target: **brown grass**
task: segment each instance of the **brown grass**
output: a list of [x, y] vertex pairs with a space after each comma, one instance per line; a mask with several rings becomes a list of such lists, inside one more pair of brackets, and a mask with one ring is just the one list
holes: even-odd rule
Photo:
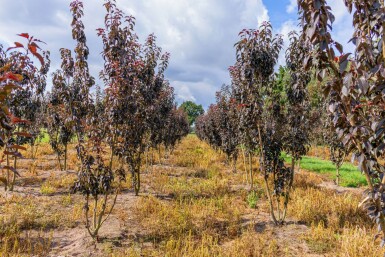
[[[361, 197], [356, 193], [341, 193], [321, 187], [320, 184], [328, 179], [319, 175], [303, 172], [296, 174], [295, 189], [292, 193], [289, 205], [288, 223], [283, 226], [275, 226], [270, 222], [267, 199], [263, 189], [263, 181], [258, 172], [257, 158], [254, 158], [255, 184], [258, 194], [255, 210], [249, 207], [247, 201], [249, 191], [244, 172], [241, 154], [237, 166], [238, 172], [234, 174], [225, 162], [225, 156], [213, 150], [194, 136], [187, 136], [168, 159], [162, 157], [160, 165], [158, 153], [154, 151], [155, 165], [142, 173], [142, 194], [138, 197], [133, 197], [130, 174], [127, 178], [115, 209], [101, 231], [103, 238], [96, 248], [90, 243], [79, 243], [78, 248], [65, 255], [81, 251], [85, 255], [91, 252], [96, 256], [246, 256], [339, 256], [381, 256], [383, 252], [379, 247], [379, 242], [373, 240], [375, 233], [372, 223], [363, 211], [357, 207]], [[54, 167], [55, 157], [46, 145], [40, 145], [36, 160], [26, 160], [21, 167], [25, 170], [17, 188], [19, 191], [0, 198], [0, 256], [46, 256], [51, 254], [52, 246], [59, 243], [55, 233], [68, 233], [68, 241], [77, 246], [70, 238], [84, 230], [83, 216], [84, 198], [80, 195], [71, 195], [69, 189], [77, 176], [73, 173], [60, 172]], [[78, 162], [72, 148], [69, 155], [69, 169], [76, 170]], [[326, 148], [316, 148], [309, 154], [325, 157], [328, 153]], [[121, 166], [119, 160], [114, 160], [113, 167]], [[113, 232], [115, 236], [108, 236], [108, 232]]]

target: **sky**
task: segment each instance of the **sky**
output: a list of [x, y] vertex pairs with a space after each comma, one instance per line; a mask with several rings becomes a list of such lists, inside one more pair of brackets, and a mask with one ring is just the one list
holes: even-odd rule
[[[157, 38], [157, 45], [171, 54], [170, 64], [166, 73], [167, 78], [175, 89], [176, 99], [179, 104], [188, 99], [202, 105], [206, 109], [211, 103], [215, 102], [215, 92], [219, 90], [222, 84], [231, 84], [227, 68], [235, 63], [235, 50], [234, 45], [238, 39], [238, 33], [245, 28], [256, 28], [264, 21], [271, 21], [275, 33], [282, 34], [285, 41], [285, 48], [288, 44], [287, 35], [291, 30], [297, 30], [297, 0], [117, 0], [117, 6], [128, 15], [136, 16], [136, 23], [135, 30], [142, 43], [149, 34], [154, 33]], [[75, 44], [72, 39], [70, 23], [72, 19], [69, 9], [70, 0], [0, 0], [0, 43], [7, 47], [12, 45], [16, 41], [22, 41], [16, 34], [26, 32], [46, 42], [43, 48], [51, 52], [51, 73], [60, 67], [60, 59], [59, 48], [66, 48], [73, 49]], [[90, 49], [89, 66], [93, 76], [97, 77], [103, 66], [103, 61], [100, 54], [102, 50], [101, 40], [96, 36], [96, 29], [103, 26], [105, 11], [103, 7], [104, 0], [83, 0], [85, 11], [84, 23], [86, 28], [87, 43]], [[353, 32], [351, 24], [351, 17], [346, 10], [342, 0], [331, 0], [330, 4], [336, 17], [333, 29], [334, 38], [345, 46], [345, 52], [352, 50], [352, 46], [347, 44]], [[279, 65], [284, 65], [284, 49], [279, 57]]]

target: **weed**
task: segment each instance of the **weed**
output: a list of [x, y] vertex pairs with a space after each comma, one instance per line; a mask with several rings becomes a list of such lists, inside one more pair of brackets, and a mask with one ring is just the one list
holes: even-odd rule
[[41, 187], [40, 192], [44, 195], [51, 195], [55, 193], [56, 192], [56, 188], [55, 188], [51, 185], [47, 183], [43, 183]]
[[260, 197], [260, 196], [257, 192], [253, 190], [253, 191], [250, 192], [247, 196], [246, 202], [247, 202], [249, 207], [255, 209], [257, 207], [257, 203]]

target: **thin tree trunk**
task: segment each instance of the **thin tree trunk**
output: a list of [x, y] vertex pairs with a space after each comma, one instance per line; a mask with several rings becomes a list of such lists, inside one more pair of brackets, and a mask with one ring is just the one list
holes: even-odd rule
[[9, 191], [13, 191], [16, 178], [17, 161], [17, 158], [15, 155], [14, 160], [14, 171], [12, 175], [12, 182], [11, 180]]
[[249, 181], [248, 168], [247, 169], [246, 158], [245, 150], [242, 146], [241, 150], [242, 148], [242, 153], [244, 166], [244, 170], [246, 175], [246, 182], [248, 185]]
[[138, 196], [140, 189], [140, 172], [138, 169], [136, 172], [135, 170], [136, 182], [134, 186], [135, 194], [135, 196]]
[[249, 166], [250, 170], [249, 175], [250, 173], [250, 190], [254, 190], [254, 183], [253, 179], [254, 180], [252, 164], [252, 156], [250, 152], [249, 155]]
[[336, 185], [339, 186], [340, 180], [340, 174], [339, 167], [337, 167], [336, 172]]
[[271, 217], [275, 225], [278, 225], [279, 223], [275, 216], [273, 204], [272, 198], [270, 190], [268, 183], [268, 180], [266, 175], [264, 175], [265, 186], [267, 195], [268, 197], [269, 205], [270, 209]]
[[[9, 190], [8, 189], [8, 185], [10, 181], [10, 172], [8, 168], [6, 172], [7, 177], [6, 180], [7, 180], [5, 184], [5, 191]], [[9, 156], [7, 153], [7, 159], [6, 157], [7, 161], [7, 166], [9, 166]]]
[[57, 154], [57, 158], [59, 165], [60, 171], [63, 171], [63, 168], [61, 162], [60, 154], [58, 152]]
[[69, 145], [65, 144], [65, 148], [64, 153], [65, 154], [64, 157], [64, 171], [68, 170], [67, 169], [67, 154], [68, 146]]
[[294, 178], [294, 174], [295, 160], [296, 159], [292, 158], [291, 167], [291, 174], [290, 178], [289, 183], [286, 194], [285, 195], [284, 205], [284, 209], [282, 217], [282, 222], [283, 222], [286, 216], [287, 212], [288, 203], [290, 198], [290, 193], [292, 189], [293, 185]]

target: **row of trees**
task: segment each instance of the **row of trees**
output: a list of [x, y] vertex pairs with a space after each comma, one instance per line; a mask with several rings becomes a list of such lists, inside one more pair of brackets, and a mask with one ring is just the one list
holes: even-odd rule
[[[353, 17], [354, 34], [350, 41], [356, 46], [354, 54], [343, 52], [343, 46], [332, 38], [331, 31], [335, 19], [330, 8], [325, 0], [297, 0], [302, 29], [299, 37], [291, 34], [291, 44], [286, 54], [287, 68], [290, 74], [284, 96], [277, 94], [272, 74], [281, 45], [279, 37], [271, 37], [271, 25], [265, 24], [258, 30], [245, 30], [240, 33], [241, 39], [237, 44], [237, 64], [229, 69], [232, 76], [232, 89], [229, 104], [235, 102], [237, 113], [236, 118], [238, 142], [252, 154], [256, 152], [259, 156], [260, 169], [267, 186], [269, 175], [273, 175], [274, 188], [273, 195], [267, 187], [272, 216], [275, 223], [282, 223], [285, 214], [290, 188], [292, 187], [294, 163], [305, 153], [309, 137], [308, 103], [306, 89], [312, 73], [323, 87], [325, 109], [318, 118], [324, 117], [323, 122], [325, 126], [324, 140], [330, 145], [332, 158], [338, 169], [348, 152], [352, 152], [368, 182], [367, 196], [361, 203], [367, 210], [369, 215], [378, 225], [378, 231], [385, 237], [385, 175], [385, 167], [380, 160], [384, 156], [385, 142], [385, 105], [384, 101], [385, 66], [385, 47], [384, 40], [385, 20], [385, 6], [383, 1], [344, 0], [345, 5]], [[217, 114], [225, 111], [217, 104], [211, 107], [205, 116], [198, 119], [199, 136], [215, 147], [221, 148], [225, 133], [220, 129], [228, 129], [212, 122]], [[283, 196], [284, 201], [283, 215], [273, 213], [272, 196], [277, 199], [277, 207], [280, 202], [276, 196]], [[279, 154], [283, 150], [290, 154], [293, 160], [291, 167], [285, 168]]]
[[[51, 93], [44, 94], [46, 83], [46, 75], [50, 64], [48, 52], [39, 53], [38, 40], [26, 34], [20, 34], [29, 41], [26, 47], [16, 41], [15, 46], [6, 51], [0, 46], [0, 72], [2, 113], [1, 120], [1, 146], [4, 148], [1, 167], [7, 172], [1, 179], [7, 189], [12, 190], [17, 172], [17, 159], [22, 157], [19, 150], [25, 150], [24, 143], [34, 144], [44, 129], [48, 132], [51, 146], [56, 153], [60, 169], [67, 170], [67, 154], [74, 141], [79, 162], [78, 178], [73, 187], [74, 192], [81, 192], [85, 197], [85, 221], [88, 233], [97, 240], [99, 229], [108, 217], [115, 205], [123, 181], [130, 175], [136, 196], [140, 190], [140, 174], [144, 152], [164, 145], [166, 149], [173, 149], [178, 141], [189, 133], [189, 123], [186, 113], [181, 109], [176, 107], [174, 91], [165, 77], [170, 55], [156, 45], [156, 36], [149, 35], [142, 45], [134, 31], [135, 18], [124, 14], [116, 5], [115, 0], [105, 1], [104, 6], [106, 11], [104, 27], [97, 29], [97, 34], [102, 39], [104, 67], [99, 76], [104, 85], [103, 92], [95, 83], [95, 79], [90, 73], [87, 60], [89, 54], [83, 21], [83, 2], [76, 0], [69, 5], [72, 15], [72, 36], [76, 43], [74, 50], [60, 48], [62, 64], [53, 74]], [[38, 70], [33, 64], [30, 55], [37, 57], [42, 66]], [[9, 51], [15, 48], [23, 48], [26, 52], [18, 51]]]
[[[239, 147], [243, 150], [245, 160], [245, 154], [249, 156], [249, 163], [246, 168], [247, 176], [252, 191], [254, 175], [251, 160], [253, 155], [258, 154], [260, 172], [264, 178], [267, 194], [269, 199], [272, 219], [277, 224], [282, 224], [285, 218], [291, 189], [293, 184], [295, 163], [306, 153], [309, 142], [309, 101], [306, 87], [310, 80], [310, 73], [302, 71], [301, 58], [310, 52], [310, 47], [302, 42], [296, 33], [290, 33], [290, 46], [286, 53], [286, 58], [289, 76], [288, 84], [284, 84], [273, 74], [283, 42], [280, 36], [272, 34], [272, 28], [269, 22], [264, 22], [258, 30], [243, 30], [240, 34], [240, 41], [236, 44], [237, 56], [236, 64], [229, 69], [232, 80], [231, 86], [225, 86], [217, 93], [216, 104], [210, 106], [206, 114], [198, 118], [196, 126], [198, 138], [208, 142], [211, 146], [224, 152], [228, 157], [233, 159], [233, 168], [237, 159]], [[285, 151], [292, 156], [292, 162], [290, 167], [285, 167], [281, 152]]]

